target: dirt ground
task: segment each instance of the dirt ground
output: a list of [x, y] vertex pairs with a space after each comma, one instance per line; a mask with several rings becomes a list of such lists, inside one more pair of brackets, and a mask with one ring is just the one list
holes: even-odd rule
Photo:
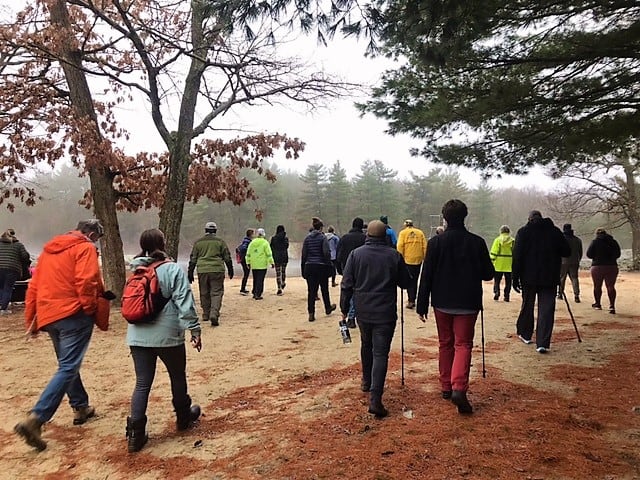
[[[437, 375], [437, 337], [432, 315], [423, 325], [412, 310], [404, 310], [404, 386], [401, 381], [401, 324], [395, 332], [384, 400], [391, 415], [379, 421], [367, 413], [367, 394], [360, 392], [359, 341], [357, 330], [351, 331], [354, 342], [343, 346], [338, 329], [338, 312], [326, 317], [319, 304], [316, 323], [307, 322], [305, 285], [300, 278], [289, 278], [284, 297], [275, 296], [275, 279], [268, 277], [264, 301], [239, 296], [239, 278], [227, 281], [220, 327], [203, 326], [203, 352], [188, 348], [188, 374], [191, 397], [202, 406], [204, 414], [196, 428], [186, 433], [176, 433], [166, 372], [159, 366], [148, 409], [150, 441], [141, 452], [129, 455], [126, 450], [125, 423], [134, 382], [133, 366], [124, 341], [126, 324], [115, 311], [110, 332], [95, 332], [81, 372], [98, 416], [82, 426], [72, 426], [72, 411], [65, 402], [43, 432], [49, 448], [37, 454], [12, 433], [13, 426], [32, 406], [56, 367], [50, 341], [45, 334], [30, 342], [25, 341], [21, 307], [17, 306], [12, 315], [0, 318], [0, 401], [0, 479], [373, 479], [640, 479], [640, 337], [638, 309], [640, 274], [622, 273], [618, 279], [618, 314], [592, 310], [591, 280], [584, 271], [581, 280], [583, 303], [570, 303], [582, 340], [579, 344], [565, 303], [558, 303], [551, 352], [543, 356], [517, 339], [514, 325], [521, 298], [514, 294], [510, 303], [492, 301], [491, 282], [485, 283], [485, 340], [486, 378], [482, 377], [481, 325], [478, 321], [469, 395], [476, 412], [471, 416], [460, 416], [453, 405], [440, 397]], [[338, 301], [339, 288], [331, 288], [332, 301]]]

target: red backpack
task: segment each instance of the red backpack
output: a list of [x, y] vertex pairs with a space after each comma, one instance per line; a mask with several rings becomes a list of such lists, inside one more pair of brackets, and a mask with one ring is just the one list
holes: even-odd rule
[[122, 295], [121, 312], [124, 318], [131, 324], [144, 323], [152, 323], [170, 299], [163, 297], [156, 273], [156, 268], [161, 265], [171, 260], [165, 259], [165, 260], [154, 262], [146, 266], [143, 265], [136, 267], [131, 277], [126, 281]]

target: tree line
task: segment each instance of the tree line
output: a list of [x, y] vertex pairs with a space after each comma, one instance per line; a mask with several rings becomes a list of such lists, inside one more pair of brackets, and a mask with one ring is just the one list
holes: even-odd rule
[[[209, 221], [217, 222], [220, 235], [233, 251], [248, 228], [264, 227], [269, 238], [278, 224], [284, 224], [291, 242], [301, 242], [309, 230], [313, 215], [322, 218], [327, 226], [332, 224], [340, 235], [351, 229], [352, 218], [359, 216], [368, 221], [386, 214], [392, 227], [399, 231], [408, 217], [430, 237], [442, 222], [440, 213], [443, 202], [456, 197], [468, 204], [470, 213], [466, 223], [469, 230], [483, 237], [488, 244], [497, 236], [501, 224], [510, 225], [513, 235], [524, 224], [531, 209], [539, 209], [561, 228], [563, 223], [572, 223], [574, 229], [584, 242], [589, 242], [596, 227], [610, 224], [610, 215], [598, 213], [589, 216], [579, 215], [569, 209], [560, 213], [559, 192], [544, 192], [534, 187], [523, 189], [489, 187], [485, 182], [470, 188], [457, 170], [450, 168], [433, 168], [424, 175], [410, 174], [402, 179], [395, 170], [386, 167], [381, 160], [363, 162], [358, 173], [349, 179], [339, 160], [328, 166], [320, 163], [310, 164], [304, 172], [281, 171], [275, 163], [268, 166], [278, 178], [273, 183], [250, 169], [242, 172], [256, 191], [257, 199], [237, 206], [228, 201], [217, 203], [209, 200], [186, 204], [180, 236], [182, 247], [178, 256], [185, 260], [189, 254], [192, 243], [204, 233], [204, 224]], [[32, 254], [38, 254], [44, 243], [53, 235], [73, 228], [78, 220], [93, 216], [79, 201], [89, 187], [88, 180], [77, 176], [73, 167], [65, 167], [52, 174], [42, 174], [32, 181], [42, 193], [42, 201], [31, 207], [18, 205], [14, 212], [0, 210], [0, 229], [13, 228]], [[152, 208], [142, 212], [120, 212], [118, 216], [125, 255], [137, 254], [139, 233], [145, 229], [158, 227], [158, 209]], [[625, 248], [631, 243], [629, 232], [624, 228], [616, 228], [613, 233]]]

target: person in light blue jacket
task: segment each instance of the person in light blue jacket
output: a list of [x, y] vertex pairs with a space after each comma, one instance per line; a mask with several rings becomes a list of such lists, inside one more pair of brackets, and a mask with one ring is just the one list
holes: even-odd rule
[[[132, 395], [130, 416], [127, 420], [128, 451], [132, 453], [141, 450], [149, 439], [146, 432], [148, 398], [155, 375], [157, 359], [160, 358], [169, 373], [172, 395], [172, 401], [176, 416], [177, 430], [185, 430], [191, 427], [201, 414], [199, 405], [192, 405], [187, 386], [186, 367], [185, 330], [191, 330], [191, 345], [200, 352], [201, 346], [201, 328], [196, 312], [194, 299], [187, 276], [175, 262], [168, 262], [157, 266], [156, 273], [163, 297], [171, 299], [152, 323], [129, 324], [126, 340], [131, 352], [136, 376], [136, 384]], [[140, 246], [142, 250], [131, 262], [131, 268], [167, 259], [164, 234], [158, 228], [143, 231], [140, 237]]]

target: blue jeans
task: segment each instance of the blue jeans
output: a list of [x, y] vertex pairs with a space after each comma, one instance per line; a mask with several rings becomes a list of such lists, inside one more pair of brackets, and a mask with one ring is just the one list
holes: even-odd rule
[[19, 277], [19, 274], [16, 270], [4, 268], [0, 268], [0, 309], [5, 310], [7, 309], [12, 297], [13, 293], [14, 286]]
[[371, 323], [358, 319], [358, 326], [360, 331], [361, 345], [362, 382], [369, 385], [372, 398], [380, 399], [383, 393], [388, 364], [388, 358], [392, 340], [394, 334], [396, 323], [395, 321], [381, 324]]
[[42, 393], [32, 412], [43, 422], [47, 422], [52, 418], [66, 393], [69, 398], [69, 403], [74, 408], [88, 407], [88, 395], [82, 383], [79, 371], [93, 331], [94, 319], [82, 311], [71, 316], [57, 321], [44, 327], [43, 330], [48, 333], [52, 341], [58, 362], [58, 369]]
[[354, 304], [353, 300], [353, 296], [350, 301], [349, 310], [347, 315], [348, 319], [355, 319], [356, 317], [356, 313]]

